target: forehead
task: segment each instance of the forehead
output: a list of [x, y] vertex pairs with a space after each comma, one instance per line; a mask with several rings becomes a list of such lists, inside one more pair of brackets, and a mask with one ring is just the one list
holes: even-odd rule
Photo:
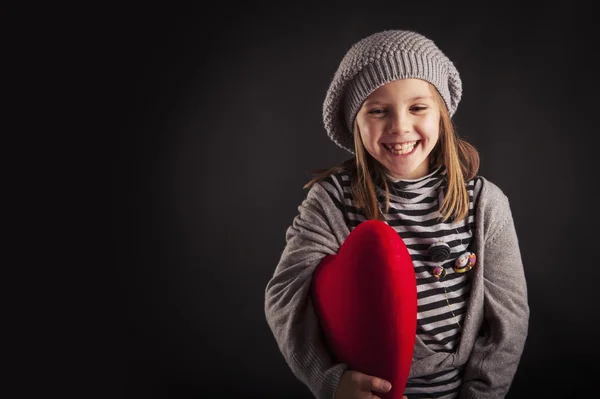
[[408, 78], [406, 79], [401, 79], [390, 82], [378, 88], [367, 97], [367, 100], [389, 99], [393, 98], [401, 100], [409, 100], [419, 98], [428, 99], [433, 99], [433, 95], [434, 93], [431, 84], [423, 80], [419, 79]]

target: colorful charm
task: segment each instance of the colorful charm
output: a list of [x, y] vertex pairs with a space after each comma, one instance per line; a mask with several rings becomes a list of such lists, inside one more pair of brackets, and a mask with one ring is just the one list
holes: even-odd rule
[[449, 258], [451, 251], [449, 245], [444, 242], [436, 242], [430, 246], [428, 251], [430, 256], [433, 261], [437, 262], [441, 262]]
[[434, 277], [438, 280], [445, 277], [447, 273], [444, 267], [440, 266], [436, 266], [433, 270], [432, 273]]
[[456, 273], [462, 273], [466, 272], [470, 270], [475, 266], [476, 262], [476, 254], [467, 251], [460, 256], [456, 259], [455, 264], [453, 268]]

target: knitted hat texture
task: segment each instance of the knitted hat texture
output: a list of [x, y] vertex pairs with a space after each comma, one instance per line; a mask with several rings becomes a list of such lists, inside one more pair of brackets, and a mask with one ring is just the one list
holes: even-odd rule
[[442, 96], [451, 117], [455, 113], [462, 94], [462, 83], [458, 72], [454, 65], [435, 44], [433, 41], [416, 32], [403, 30], [386, 30], [366, 37], [351, 46], [339, 65], [326, 94], [323, 106], [323, 122], [328, 135], [336, 144], [354, 154], [353, 126], [356, 115], [366, 98], [379, 87], [392, 81], [405, 78], [418, 78], [431, 83]]

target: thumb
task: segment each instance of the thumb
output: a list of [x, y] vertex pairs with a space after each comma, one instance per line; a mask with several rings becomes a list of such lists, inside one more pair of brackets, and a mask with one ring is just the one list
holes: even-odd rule
[[365, 380], [365, 384], [363, 386], [367, 389], [377, 392], [383, 393], [388, 392], [391, 388], [391, 383], [383, 379], [376, 377], [370, 376], [366, 376]]

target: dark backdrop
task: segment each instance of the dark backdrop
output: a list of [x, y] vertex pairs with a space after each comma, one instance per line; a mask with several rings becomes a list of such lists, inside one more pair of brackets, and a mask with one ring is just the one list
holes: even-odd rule
[[392, 28], [414, 29], [433, 39], [454, 62], [462, 76], [464, 95], [454, 119], [459, 133], [481, 150], [481, 174], [500, 186], [510, 198], [529, 286], [531, 321], [528, 342], [509, 397], [575, 397], [595, 385], [598, 360], [597, 260], [596, 203], [591, 193], [596, 181], [598, 67], [592, 57], [597, 45], [591, 13], [572, 2], [526, 7], [504, 3], [486, 8], [462, 7], [453, 2], [365, 2], [311, 5], [296, 3], [233, 6], [225, 1], [189, 8], [159, 5], [115, 11], [106, 22], [110, 63], [117, 79], [113, 80], [111, 104], [119, 117], [113, 148], [114, 247], [124, 299], [121, 360], [111, 363], [109, 384], [128, 398], [189, 398], [222, 397], [309, 398], [311, 393], [290, 372], [267, 325], [263, 311], [264, 290], [285, 245], [284, 235], [307, 191], [302, 189], [311, 169], [334, 165], [349, 156], [328, 139], [321, 121], [321, 105], [329, 83], [343, 55], [353, 42], [375, 31]]

